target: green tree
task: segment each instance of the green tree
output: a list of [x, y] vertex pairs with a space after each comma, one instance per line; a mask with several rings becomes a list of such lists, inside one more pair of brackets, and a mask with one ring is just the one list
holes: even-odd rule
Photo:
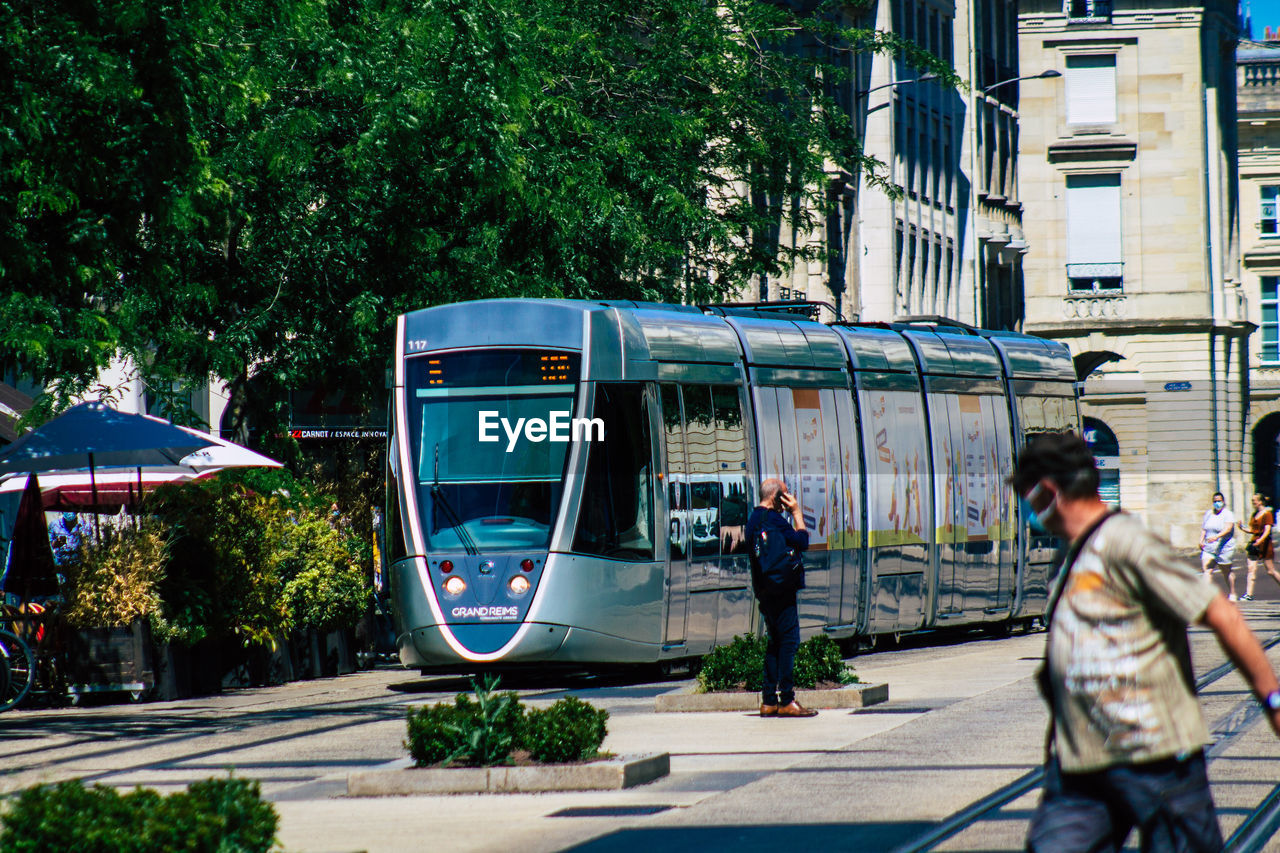
[[756, 276], [779, 273], [816, 250], [776, 244], [780, 222], [802, 231], [816, 224], [828, 206], [827, 168], [881, 174], [864, 154], [845, 108], [854, 58], [867, 51], [902, 51], [909, 61], [955, 80], [941, 62], [887, 35], [848, 27], [847, 5], [795, 9], [759, 0], [640, 0], [623, 4], [594, 0], [205, 0], [0, 0], [0, 247], [7, 328], [0, 332], [0, 363], [19, 364], [40, 379], [82, 385], [115, 351], [130, 354], [155, 389], [216, 374], [230, 381], [235, 418], [269, 428], [280, 423], [283, 388], [318, 382], [348, 389], [381, 388], [395, 314], [431, 304], [499, 295], [714, 301]]

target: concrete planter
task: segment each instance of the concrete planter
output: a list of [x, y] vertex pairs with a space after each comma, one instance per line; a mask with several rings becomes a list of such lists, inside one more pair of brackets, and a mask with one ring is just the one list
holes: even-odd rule
[[621, 757], [583, 764], [512, 766], [477, 768], [413, 768], [410, 759], [403, 759], [384, 769], [350, 773], [347, 782], [347, 796], [403, 796], [460, 793], [504, 793], [593, 790], [618, 790], [638, 786], [669, 774], [670, 762], [668, 753]]
[[67, 634], [68, 689], [74, 700], [85, 694], [101, 692], [130, 692], [137, 699], [157, 685], [156, 670], [149, 626], [144, 620], [137, 620], [128, 627], [99, 627], [71, 629]]
[[[656, 696], [655, 710], [659, 712], [701, 712], [720, 711], [725, 712], [758, 711], [760, 704], [760, 694], [756, 692], [735, 692], [701, 693], [694, 692], [696, 688], [687, 688]], [[816, 709], [856, 709], [888, 701], [888, 684], [853, 684], [838, 689], [826, 690], [796, 690], [796, 698], [804, 706]]]

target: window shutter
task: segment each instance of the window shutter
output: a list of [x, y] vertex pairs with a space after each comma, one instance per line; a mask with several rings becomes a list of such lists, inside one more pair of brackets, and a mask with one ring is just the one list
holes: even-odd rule
[[1071, 175], [1067, 176], [1068, 264], [1117, 264], [1122, 262], [1120, 208], [1120, 176], [1116, 174], [1103, 175]]
[[1115, 54], [1088, 56], [1070, 56], [1066, 60], [1067, 120], [1069, 124], [1110, 124], [1116, 122], [1116, 79]]

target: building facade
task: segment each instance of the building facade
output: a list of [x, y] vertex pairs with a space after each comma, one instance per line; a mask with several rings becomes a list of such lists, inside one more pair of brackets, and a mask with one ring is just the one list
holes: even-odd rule
[[1264, 42], [1242, 42], [1237, 52], [1237, 83], [1242, 265], [1241, 287], [1246, 296], [1247, 319], [1258, 327], [1248, 346], [1250, 395], [1248, 455], [1252, 488], [1274, 499], [1280, 496], [1280, 379], [1280, 302], [1280, 39], [1268, 29]]
[[1021, 67], [1061, 70], [1062, 85], [1023, 90], [1020, 172], [1026, 232], [1035, 251], [1025, 257], [1026, 332], [1062, 340], [1071, 347], [1085, 380], [1081, 406], [1087, 430], [1108, 445], [1110, 497], [1182, 546], [1194, 546], [1211, 493], [1221, 489], [1237, 512], [1246, 505], [1246, 422], [1249, 399], [1247, 357], [1252, 329], [1240, 273], [1237, 176], [1235, 47], [1239, 24], [1235, 2], [1176, 3], [1158, 0], [1023, 0], [1019, 8]]
[[864, 5], [853, 25], [896, 33], [951, 65], [968, 85], [966, 92], [940, 83], [896, 56], [864, 54], [854, 59], [854, 81], [838, 97], [862, 136], [865, 152], [882, 162], [893, 193], [887, 193], [866, 175], [833, 171], [831, 192], [838, 203], [820, 231], [805, 235], [780, 229], [780, 241], [810, 241], [826, 248], [826, 260], [797, 265], [788, 276], [747, 288], [740, 297], [753, 300], [817, 300], [833, 303], [847, 320], [890, 321], [921, 315], [938, 315], [989, 328], [1019, 329], [1022, 321], [1022, 258], [1029, 248], [1022, 229], [1017, 170], [1019, 75], [1016, 1], [958, 2], [951, 0], [881, 0]]

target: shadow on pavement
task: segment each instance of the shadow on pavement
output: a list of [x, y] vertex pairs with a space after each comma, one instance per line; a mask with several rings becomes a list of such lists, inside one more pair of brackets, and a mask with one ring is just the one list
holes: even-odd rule
[[776, 853], [789, 850], [803, 851], [888, 850], [912, 839], [933, 826], [927, 822], [887, 822], [883, 823], [841, 823], [798, 825], [739, 825], [700, 827], [663, 827], [626, 829], [607, 834], [568, 850], [595, 853], [650, 853], [659, 849], [665, 853], [705, 853], [709, 850], [732, 850], [736, 853]]

